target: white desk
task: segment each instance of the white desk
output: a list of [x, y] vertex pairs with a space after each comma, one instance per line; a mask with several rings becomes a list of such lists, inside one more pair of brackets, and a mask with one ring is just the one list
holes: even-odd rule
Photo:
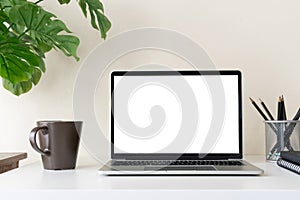
[[41, 162], [34, 163], [0, 175], [0, 200], [27, 199], [51, 200], [62, 199], [82, 200], [103, 199], [123, 199], [155, 200], [162, 199], [166, 200], [171, 199], [217, 199], [247, 199], [264, 198], [273, 200], [276, 199], [298, 199], [300, 195], [300, 176], [279, 167], [273, 162], [265, 162], [264, 156], [247, 156], [246, 160], [265, 170], [264, 176], [207, 176], [157, 177], [107, 177], [98, 175], [97, 171], [99, 164], [90, 158], [80, 158], [76, 170], [64, 171], [47, 171], [42, 169]]

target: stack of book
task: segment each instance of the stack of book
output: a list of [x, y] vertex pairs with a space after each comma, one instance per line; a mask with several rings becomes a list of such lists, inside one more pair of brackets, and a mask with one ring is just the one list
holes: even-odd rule
[[282, 167], [298, 174], [300, 174], [300, 151], [283, 151], [280, 153], [280, 157], [277, 161], [278, 166]]

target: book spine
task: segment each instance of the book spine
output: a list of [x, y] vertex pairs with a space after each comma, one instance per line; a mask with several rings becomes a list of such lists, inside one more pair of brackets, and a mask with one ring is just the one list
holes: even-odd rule
[[289, 170], [298, 174], [300, 174], [300, 166], [285, 160], [281, 158], [280, 157], [277, 161], [277, 165], [284, 168]]

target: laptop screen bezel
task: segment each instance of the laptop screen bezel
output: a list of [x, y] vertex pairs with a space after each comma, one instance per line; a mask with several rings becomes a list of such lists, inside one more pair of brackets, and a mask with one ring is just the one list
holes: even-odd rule
[[[115, 71], [111, 72], [111, 127], [111, 158], [113, 159], [138, 160], [142, 159], [143, 160], [175, 160], [207, 160], [230, 159], [242, 159], [243, 155], [243, 147], [242, 149], [243, 142], [243, 138], [242, 106], [242, 76], [240, 70], [216, 70], [198, 71], [194, 70], [192, 71]], [[205, 154], [191, 153], [176, 154], [178, 153], [114, 153], [114, 116], [113, 112], [114, 108], [114, 97], [113, 93], [114, 89], [114, 76], [124, 76], [125, 74], [132, 76], [172, 76], [180, 74], [183, 75], [238, 75], [238, 108], [239, 114], [238, 119], [239, 129], [239, 149], [239, 153], [209, 153]]]

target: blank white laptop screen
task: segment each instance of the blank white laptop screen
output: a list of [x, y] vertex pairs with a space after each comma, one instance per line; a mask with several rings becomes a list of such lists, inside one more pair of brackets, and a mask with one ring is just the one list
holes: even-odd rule
[[[123, 76], [114, 76], [113, 83], [113, 102], [114, 106], [113, 110], [114, 122], [113, 126], [114, 132], [114, 153], [127, 153], [131, 154], [140, 153], [159, 153], [176, 154], [185, 153], [189, 154], [210, 153], [227, 153], [231, 154], [239, 153], [239, 104], [238, 75], [206, 75], [170, 76], [166, 75], [152, 76]], [[212, 99], [214, 96], [211, 92], [219, 92], [219, 90], [211, 90], [209, 85], [215, 78], [219, 79], [223, 87], [220, 93], [224, 94], [220, 101], [224, 102], [224, 112], [220, 113], [214, 107]], [[211, 128], [213, 115], [223, 115], [222, 119], [219, 123], [221, 128], [211, 142], [209, 148], [203, 148]], [[185, 107], [182, 103], [184, 98], [194, 99], [195, 105], [192, 105], [194, 110], [193, 115], [189, 116], [183, 114]], [[180, 145], [175, 141], [179, 134], [188, 134], [190, 138], [188, 143]], [[180, 133], [183, 123], [183, 117], [187, 118], [184, 123], [193, 123], [185, 126], [195, 126], [193, 133], [187, 132]], [[182, 88], [182, 80], [188, 88], [184, 96], [178, 95], [174, 88]], [[154, 130], [154, 132], [145, 134], [143, 131], [149, 131]], [[152, 128], [150, 126], [161, 126]], [[172, 86], [167, 85], [172, 82]]]

